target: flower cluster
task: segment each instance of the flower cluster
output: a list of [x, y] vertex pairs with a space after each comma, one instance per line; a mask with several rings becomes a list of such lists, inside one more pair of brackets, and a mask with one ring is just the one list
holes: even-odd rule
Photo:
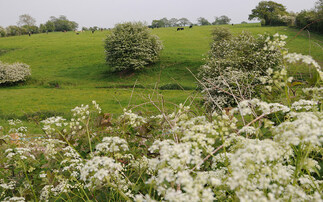
[[25, 81], [31, 74], [30, 67], [27, 65], [22, 63], [18, 63], [10, 64], [4, 63], [0, 61], [0, 84], [7, 83], [12, 83], [16, 82]]

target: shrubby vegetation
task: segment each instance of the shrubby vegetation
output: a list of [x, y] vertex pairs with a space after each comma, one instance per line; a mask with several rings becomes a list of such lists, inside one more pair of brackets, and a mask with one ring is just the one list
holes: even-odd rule
[[287, 12], [285, 6], [272, 1], [261, 1], [252, 12], [249, 16], [249, 20], [256, 19], [261, 20], [261, 24], [265, 26], [277, 26], [284, 25], [301, 28], [299, 29], [305, 28], [311, 31], [323, 33], [323, 0], [318, 0], [316, 3], [314, 8], [310, 10], [303, 10], [299, 13]]
[[105, 41], [105, 45], [106, 59], [107, 63], [113, 68], [118, 71], [127, 70], [133, 71], [142, 69], [146, 66], [155, 62], [159, 58], [159, 54], [162, 48], [162, 43], [156, 35], [152, 35], [149, 30], [146, 26], [139, 22], [130, 22], [122, 24], [117, 24], [115, 27], [107, 37]]
[[20, 120], [9, 120], [10, 128], [0, 128], [2, 141], [0, 166], [4, 168], [0, 175], [0, 199], [5, 201], [38, 199], [43, 201], [50, 200], [158, 201], [285, 201], [321, 201], [323, 185], [319, 163], [322, 157], [323, 134], [320, 130], [323, 126], [322, 88], [304, 89], [304, 97], [310, 98], [291, 103], [291, 107], [276, 103], [268, 103], [257, 99], [243, 100], [228, 113], [224, 111], [218, 113], [214, 112], [210, 116], [200, 115], [202, 111], [192, 111], [189, 106], [180, 105], [173, 113], [168, 114], [162, 111], [160, 115], [152, 116], [138, 115], [127, 109], [122, 115], [113, 120], [108, 113], [103, 116], [99, 106], [95, 101], [90, 105], [82, 105], [71, 110], [72, 118], [68, 120], [61, 117], [48, 118], [42, 122], [44, 134], [36, 138], [29, 136], [27, 128], [21, 125]]
[[268, 26], [286, 25], [284, 21], [282, 20], [281, 20], [280, 16], [284, 16], [288, 14], [285, 7], [281, 4], [277, 3], [273, 1], [261, 1], [256, 7], [249, 16], [249, 20], [255, 19], [262, 20], [260, 24]]
[[[232, 106], [239, 101], [253, 98], [259, 96], [257, 90], [263, 85], [259, 79], [266, 75], [267, 70], [275, 71], [281, 68], [282, 62], [282, 58], [281, 51], [275, 45], [284, 45], [284, 40], [285, 36], [278, 36], [274, 37], [266, 36], [261, 36], [253, 37], [251, 34], [244, 32], [236, 36], [232, 36], [228, 29], [217, 27], [212, 33], [214, 41], [208, 56], [206, 59], [206, 64], [201, 67], [199, 72], [200, 84], [203, 89], [206, 104], [211, 106], [212, 110], [216, 108], [221, 109], [224, 107]], [[274, 43], [274, 46], [268, 45]]]
[[9, 84], [17, 82], [24, 81], [31, 75], [31, 72], [29, 66], [23, 63], [16, 63], [12, 64], [4, 63], [0, 61], [0, 85], [3, 84]]
[[295, 21], [295, 25], [299, 28], [303, 28], [308, 25], [310, 25], [306, 28], [310, 30], [316, 32], [323, 33], [323, 1], [321, 0], [319, 0], [316, 4], [315, 8], [313, 9], [308, 11], [304, 10], [299, 13], [296, 17]]
[[66, 16], [62, 15], [57, 18], [53, 16], [51, 16], [49, 21], [46, 22], [44, 26], [46, 27], [48, 31], [72, 31], [76, 29], [77, 29], [78, 25], [79, 24], [73, 21], [68, 20]]

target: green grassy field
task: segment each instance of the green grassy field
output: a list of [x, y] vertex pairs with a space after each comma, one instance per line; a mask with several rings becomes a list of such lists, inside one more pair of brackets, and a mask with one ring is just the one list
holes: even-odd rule
[[[88, 103], [95, 99], [102, 107], [103, 111], [117, 114], [121, 112], [123, 108], [128, 106], [132, 92], [132, 86], [136, 83], [137, 87], [134, 92], [129, 105], [136, 105], [147, 101], [147, 95], [152, 93], [156, 83], [160, 87], [170, 84], [180, 85], [187, 90], [167, 90], [159, 91], [167, 101], [177, 104], [184, 102], [187, 97], [195, 93], [196, 81], [187, 68], [191, 69], [193, 73], [197, 73], [199, 67], [204, 63], [203, 59], [209, 48], [211, 40], [211, 32], [214, 26], [202, 26], [177, 32], [175, 28], [167, 28], [153, 29], [152, 33], [157, 34], [163, 42], [164, 48], [159, 62], [143, 71], [128, 75], [108, 72], [109, 68], [105, 63], [104, 40], [109, 31], [98, 31], [93, 34], [86, 32], [76, 36], [75, 32], [42, 34], [2, 38], [0, 38], [0, 60], [4, 62], [21, 62], [29, 64], [32, 70], [32, 77], [25, 84], [11, 87], [0, 87], [0, 126], [5, 119], [18, 117], [39, 112], [51, 112], [61, 114], [65, 114], [75, 106]], [[322, 66], [323, 62], [323, 36], [305, 32], [293, 39], [299, 30], [285, 27], [262, 27], [258, 24], [247, 24], [245, 25], [226, 25], [235, 35], [247, 30], [253, 34], [262, 34], [266, 32], [273, 34], [278, 33], [288, 35], [287, 46], [291, 52], [295, 52], [312, 55]]]

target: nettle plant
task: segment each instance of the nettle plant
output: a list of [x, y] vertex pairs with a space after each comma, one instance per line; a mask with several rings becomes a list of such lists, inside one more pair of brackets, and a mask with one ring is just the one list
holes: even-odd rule
[[30, 68], [29, 65], [22, 63], [14, 63], [12, 64], [4, 63], [0, 61], [0, 84], [10, 84], [18, 82], [25, 81], [31, 74]]
[[142, 69], [158, 60], [160, 52], [162, 49], [162, 44], [158, 37], [158, 36], [151, 34], [147, 26], [139, 22], [127, 22], [129, 23], [117, 24], [115, 27], [107, 37], [105, 41], [105, 46], [106, 60], [109, 65], [115, 70], [119, 71], [128, 70], [133, 71]]

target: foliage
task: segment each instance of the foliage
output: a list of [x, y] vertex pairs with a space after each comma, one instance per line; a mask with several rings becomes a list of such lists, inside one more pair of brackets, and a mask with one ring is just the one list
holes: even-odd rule
[[8, 36], [14, 36], [21, 35], [22, 31], [18, 26], [15, 26], [14, 25], [6, 27], [6, 31]]
[[232, 35], [229, 29], [224, 27], [215, 27], [212, 31], [212, 37], [213, 41], [217, 41], [226, 40], [230, 39], [232, 36]]
[[129, 22], [122, 24], [117, 24], [115, 27], [107, 37], [105, 41], [105, 45], [106, 59], [107, 63], [114, 68], [119, 71], [124, 70], [137, 70], [142, 69], [146, 66], [153, 63], [158, 59], [162, 46], [161, 42], [156, 35], [151, 35], [147, 27], [139, 22], [133, 23]]
[[203, 17], [199, 17], [197, 20], [198, 24], [202, 26], [205, 25], [211, 25], [211, 24], [207, 19]]
[[17, 22], [18, 26], [25, 26], [27, 29], [27, 31], [31, 31], [32, 28], [30, 27], [35, 26], [36, 21], [33, 17], [28, 14], [24, 14], [19, 16], [19, 21]]
[[256, 8], [252, 10], [252, 12], [249, 16], [249, 20], [255, 19], [264, 20], [264, 24], [262, 24], [268, 26], [281, 25], [285, 25], [285, 24], [280, 18], [279, 20], [279, 15], [282, 16], [287, 14], [285, 6], [284, 6], [281, 4], [271, 1], [261, 1], [256, 7]]
[[[322, 105], [315, 95], [322, 94], [321, 90], [310, 89], [306, 92], [314, 92], [311, 100], [300, 100], [289, 107], [278, 103], [268, 103], [258, 99], [244, 100], [229, 112], [213, 113], [209, 117], [196, 115], [189, 106], [179, 105], [176, 110], [169, 114], [162, 112], [155, 116], [139, 115], [125, 109], [123, 114], [115, 119], [103, 115], [100, 106], [94, 101], [89, 105], [81, 105], [71, 110], [73, 118], [52, 117], [42, 121], [44, 134], [33, 138], [19, 120], [9, 120], [10, 127], [0, 128], [0, 136], [3, 141], [0, 147], [4, 152], [0, 154], [0, 165], [5, 168], [0, 175], [0, 200], [50, 200], [149, 201], [233, 201], [239, 200], [254, 201], [320, 201], [323, 197], [322, 192], [323, 186], [319, 163], [322, 153], [322, 133], [318, 129], [323, 127]], [[280, 120], [271, 117], [282, 117]]]
[[7, 35], [6, 30], [6, 29], [0, 26], [0, 37], [5, 37]]
[[46, 28], [49, 32], [51, 32], [55, 31], [55, 23], [51, 21], [47, 21], [45, 24]]
[[223, 15], [219, 17], [215, 17], [215, 21], [211, 24], [216, 25], [229, 24], [231, 20], [228, 16]]
[[4, 63], [0, 61], [0, 84], [4, 84], [13, 83], [17, 82], [24, 81], [31, 75], [30, 69], [28, 65], [22, 63], [18, 63], [10, 64]]
[[50, 32], [51, 31], [52, 31], [54, 27], [54, 31], [72, 31], [76, 29], [77, 29], [78, 25], [77, 23], [73, 21], [69, 21], [66, 16], [62, 15], [57, 18], [53, 16], [51, 16], [49, 21], [46, 22], [46, 26]]
[[178, 21], [180, 26], [184, 26], [192, 24], [187, 18], [180, 18]]
[[[245, 32], [236, 37], [233, 37], [228, 30], [221, 28], [215, 28], [213, 35], [214, 41], [211, 47], [211, 49], [207, 58], [207, 63], [200, 68], [199, 76], [201, 79], [200, 83], [205, 97], [205, 103], [213, 109], [226, 107], [235, 105], [239, 101], [245, 99], [250, 99], [256, 96], [258, 87], [260, 86], [259, 78], [264, 75], [267, 69], [271, 69], [276, 70], [282, 63], [281, 51], [276, 48], [265, 49], [266, 44], [270, 42], [270, 37], [259, 35], [257, 38]], [[276, 42], [279, 43], [286, 43], [284, 42]]]
[[318, 1], [317, 2], [315, 8], [311, 10], [306, 11], [306, 10], [301, 11], [299, 14], [298, 13], [295, 20], [296, 22], [295, 23], [298, 28], [302, 28], [307, 27], [308, 30], [316, 32], [323, 33], [323, 5], [322, 0]]

